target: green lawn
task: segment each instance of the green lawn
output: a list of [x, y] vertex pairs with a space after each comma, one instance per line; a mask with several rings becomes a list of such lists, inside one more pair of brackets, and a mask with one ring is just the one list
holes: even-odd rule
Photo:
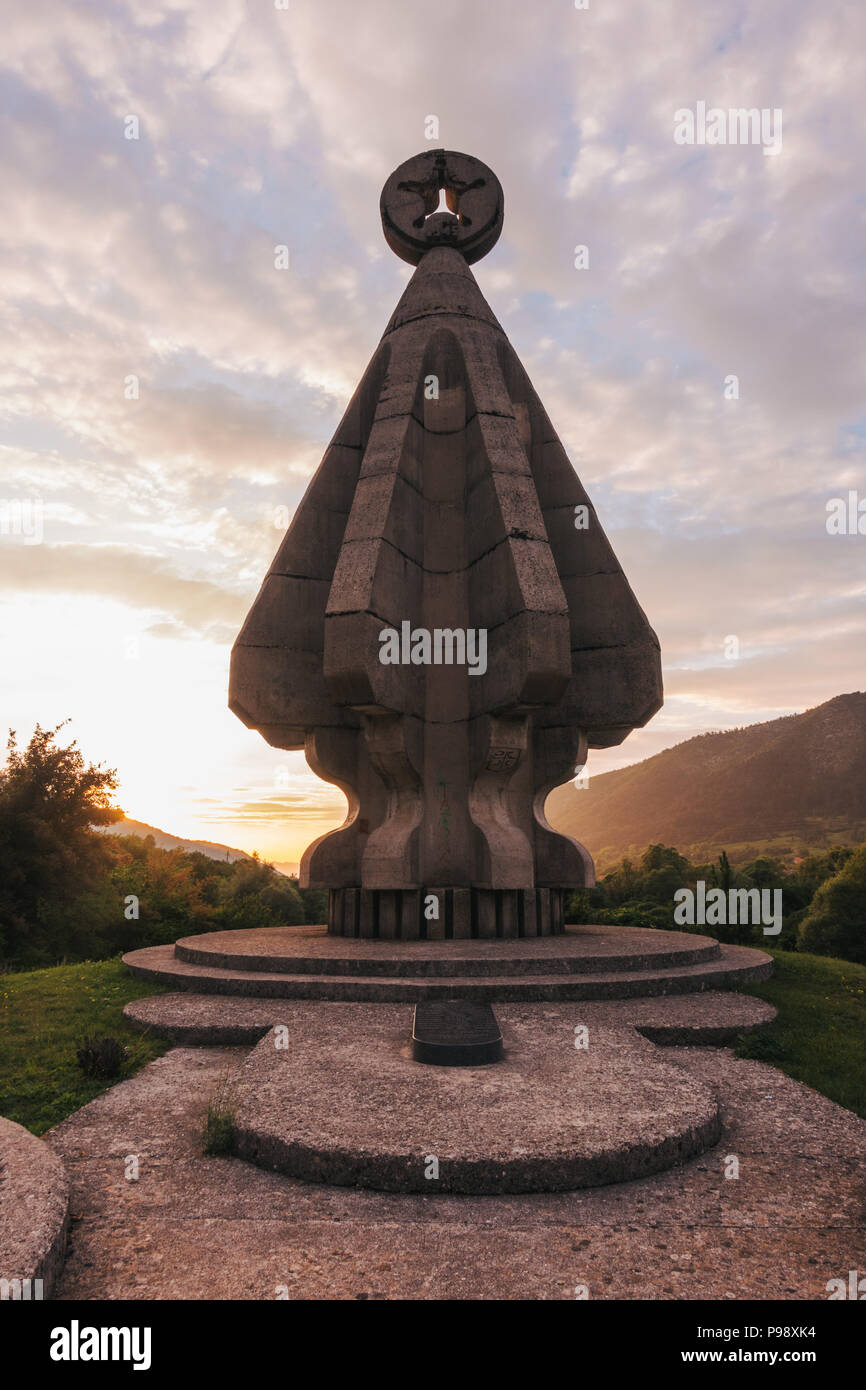
[[25, 972], [0, 974], [0, 1115], [17, 1122], [39, 1135], [112, 1085], [114, 1081], [87, 1079], [78, 1066], [75, 1054], [76, 1040], [86, 1032], [109, 1033], [121, 1040], [130, 1051], [123, 1077], [129, 1076], [169, 1047], [165, 1042], [133, 1031], [122, 1018], [122, 1008], [128, 1000], [165, 991], [156, 985], [134, 979], [118, 959], [81, 963]]
[[771, 1033], [782, 1049], [771, 1064], [866, 1119], [866, 967], [834, 958], [768, 948], [776, 962], [774, 976], [766, 983], [745, 987], [740, 991], [762, 998], [777, 1007], [778, 1016]]

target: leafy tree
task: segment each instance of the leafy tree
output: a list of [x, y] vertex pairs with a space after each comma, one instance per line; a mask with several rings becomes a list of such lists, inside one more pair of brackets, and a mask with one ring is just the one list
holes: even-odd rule
[[[205, 899], [192, 857], [179, 848], [168, 850], [157, 850], [150, 835], [145, 841], [137, 840], [144, 852], [134, 844], [137, 837], [125, 836], [115, 841], [113, 850], [117, 860], [110, 876], [114, 889], [111, 913], [103, 931], [104, 944], [114, 953], [142, 946], [174, 942], [178, 937], [213, 928], [214, 912]], [[126, 918], [124, 905], [130, 894], [137, 899], [138, 917]]]
[[779, 861], [768, 857], [760, 857], [743, 867], [741, 874], [746, 886], [762, 889], [767, 888], [778, 888], [783, 886], [783, 880], [787, 877], [785, 868]]
[[836, 874], [848, 861], [855, 852], [853, 848], [846, 846], [834, 846], [825, 854], [804, 855], [786, 886], [786, 901], [790, 900], [791, 906], [795, 910], [808, 906], [821, 884]]
[[116, 771], [86, 763], [75, 741], [63, 748], [55, 742], [63, 724], [49, 730], [37, 725], [27, 749], [19, 749], [14, 731], [9, 732], [6, 766], [0, 771], [0, 956], [14, 963], [35, 965], [49, 963], [76, 941], [80, 948], [93, 925], [75, 916], [75, 905], [106, 872], [111, 857], [105, 838], [92, 827], [110, 825], [124, 813], [110, 803], [117, 786]]
[[688, 860], [674, 848], [660, 844], [652, 844], [644, 851], [640, 861], [640, 868], [645, 874], [654, 871], [659, 871], [672, 866], [682, 876], [688, 868]]
[[639, 875], [630, 859], [626, 857], [621, 860], [620, 864], [603, 879], [601, 886], [610, 902], [619, 903], [631, 900], [637, 891]]
[[[308, 924], [326, 924], [328, 920], [329, 908], [329, 895], [327, 889], [299, 889], [304, 906], [304, 922]], [[297, 886], [297, 879], [292, 880]]]
[[724, 849], [718, 859], [718, 875], [719, 885], [726, 894], [728, 893], [732, 884], [733, 873], [727, 853]]
[[866, 844], [850, 857], [833, 877], [826, 880], [817, 891], [808, 912], [798, 927], [798, 948], [803, 951], [836, 956], [866, 965]]
[[290, 925], [303, 924], [305, 920], [304, 903], [296, 885], [289, 879], [275, 874], [270, 882], [260, 891], [259, 900], [269, 910], [274, 925]]

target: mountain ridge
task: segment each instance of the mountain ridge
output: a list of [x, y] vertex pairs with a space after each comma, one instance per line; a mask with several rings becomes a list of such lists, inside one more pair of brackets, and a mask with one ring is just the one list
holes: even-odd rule
[[[93, 827], [103, 833], [118, 835], [130, 834], [145, 838], [149, 835], [153, 836], [157, 848], [166, 849], [182, 848], [185, 852], [200, 852], [210, 858], [234, 862], [240, 859], [251, 859], [252, 855], [244, 851], [216, 842], [187, 839], [140, 821], [126, 817], [106, 827]], [[299, 864], [292, 861], [271, 862], [272, 868], [286, 877], [298, 877]]]
[[184, 838], [143, 822], [125, 817], [123, 819], [105, 827], [93, 827], [105, 833], [116, 835], [136, 835], [142, 838], [153, 836], [157, 848], [164, 849], [181, 848], [188, 852], [200, 852], [210, 858], [234, 862], [239, 859], [248, 859], [253, 857], [248, 853], [223, 844]]
[[640, 853], [651, 842], [671, 844], [698, 863], [725, 850], [740, 863], [762, 851], [785, 859], [835, 843], [857, 844], [866, 839], [866, 692], [842, 694], [804, 712], [736, 729], [700, 734], [639, 763], [592, 778], [583, 790], [568, 784], [551, 792], [546, 809], [551, 825], [584, 843], [602, 871], [624, 856]]

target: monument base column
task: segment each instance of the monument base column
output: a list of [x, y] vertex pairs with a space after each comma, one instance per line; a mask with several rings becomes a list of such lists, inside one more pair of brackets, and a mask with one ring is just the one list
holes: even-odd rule
[[511, 939], [555, 935], [563, 933], [565, 899], [572, 889], [542, 888], [501, 890], [432, 886], [420, 889], [392, 890], [370, 890], [354, 887], [330, 890], [328, 934], [337, 936], [389, 940]]

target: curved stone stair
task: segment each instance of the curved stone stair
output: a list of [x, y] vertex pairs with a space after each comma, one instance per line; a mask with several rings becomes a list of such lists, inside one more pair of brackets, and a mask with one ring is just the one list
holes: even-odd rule
[[323, 928], [281, 928], [255, 932], [213, 933], [128, 953], [123, 959], [134, 975], [197, 993], [253, 997], [377, 1003], [415, 1002], [426, 999], [459, 998], [490, 1002], [516, 1002], [620, 999], [719, 990], [767, 978], [773, 971], [772, 957], [752, 948], [719, 944], [711, 938], [645, 928], [572, 927], [562, 936], [546, 939], [426, 942], [356, 941], [329, 937]]
[[[630, 1026], [659, 1046], [722, 1046], [734, 1042], [741, 1034], [761, 1030], [774, 1020], [777, 1010], [760, 999], [736, 993], [707, 990], [697, 995], [662, 995], [650, 998], [585, 1001], [581, 1009], [581, 1018], [589, 1027], [597, 1023], [615, 1027]], [[286, 1002], [279, 999], [217, 995], [202, 995], [187, 993], [151, 995], [128, 1002], [123, 1015], [134, 1029], [159, 1035], [180, 1046], [213, 1046], [254, 1045], [275, 1026], [286, 1024]]]

